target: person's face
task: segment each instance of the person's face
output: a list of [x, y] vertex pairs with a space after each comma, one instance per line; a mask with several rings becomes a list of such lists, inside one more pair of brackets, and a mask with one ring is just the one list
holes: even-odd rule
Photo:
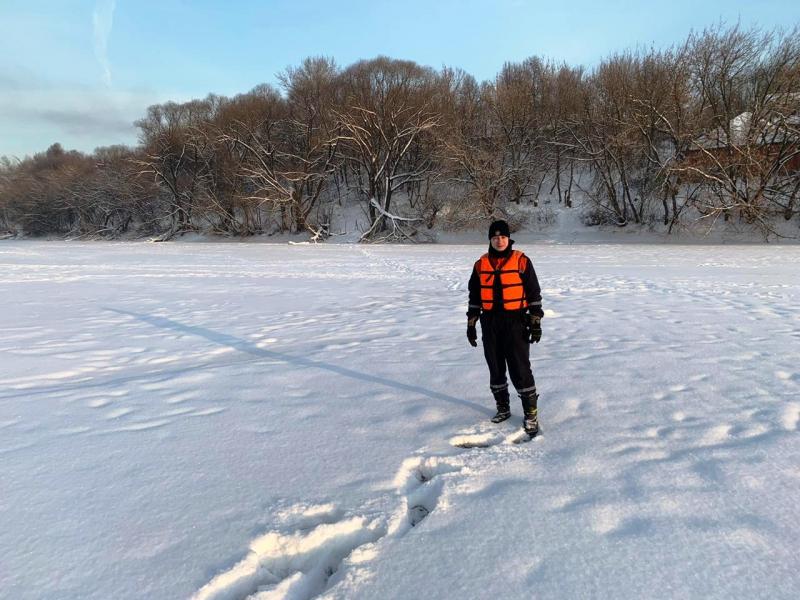
[[496, 251], [501, 252], [505, 250], [508, 247], [509, 239], [507, 236], [500, 235], [496, 235], [491, 238], [490, 242], [492, 246]]

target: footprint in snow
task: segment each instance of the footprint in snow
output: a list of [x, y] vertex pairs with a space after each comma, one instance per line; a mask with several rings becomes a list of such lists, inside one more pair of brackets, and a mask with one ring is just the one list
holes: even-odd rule
[[498, 432], [462, 434], [451, 437], [449, 443], [453, 446], [466, 449], [477, 448], [487, 448], [503, 441], [504, 435]]
[[[231, 568], [218, 574], [194, 594], [193, 600], [215, 600], [247, 598], [257, 593], [259, 597], [295, 597], [312, 598], [324, 593], [335, 583], [334, 578], [339, 571], [345, 572], [349, 565], [371, 559], [377, 551], [377, 542], [383, 538], [401, 537], [420, 525], [438, 507], [445, 483], [442, 475], [461, 472], [465, 467], [454, 458], [415, 456], [403, 461], [393, 481], [393, 487], [402, 500], [390, 519], [359, 516], [344, 519], [342, 510], [332, 504], [316, 505], [298, 504], [275, 513], [278, 520], [293, 527], [294, 533], [271, 531], [253, 539], [246, 555]], [[509, 433], [494, 432], [455, 435], [450, 441], [456, 447], [481, 447], [503, 443], [516, 443], [529, 439], [523, 431]]]
[[443, 489], [444, 481], [438, 478], [442, 474], [462, 471], [463, 467], [450, 460], [434, 457], [424, 457], [418, 456], [406, 459], [402, 464], [395, 477], [394, 484], [398, 492], [403, 498], [402, 505], [394, 517], [389, 529], [390, 534], [402, 535], [408, 532], [410, 528], [415, 527], [434, 511], [437, 505]]
[[[515, 429], [509, 433], [506, 426], [506, 431], [497, 430], [498, 425], [492, 425], [493, 430], [487, 431], [462, 432], [450, 438], [449, 442], [451, 446], [464, 449], [483, 448], [487, 448], [501, 444], [519, 444], [531, 441], [531, 439], [523, 429]], [[499, 426], [503, 429], [503, 424]], [[538, 439], [541, 433], [535, 439]]]
[[328, 523], [324, 521], [341, 516], [341, 511], [333, 505], [296, 506], [279, 513], [279, 517], [298, 520], [302, 525], [313, 527], [286, 534], [271, 530], [251, 541], [247, 555], [228, 570], [219, 574], [194, 594], [193, 600], [215, 600], [247, 598], [255, 594], [284, 598], [310, 598], [325, 592], [331, 578], [340, 568], [343, 561], [358, 549], [374, 543], [385, 534], [385, 529], [379, 520], [369, 520], [361, 515]]

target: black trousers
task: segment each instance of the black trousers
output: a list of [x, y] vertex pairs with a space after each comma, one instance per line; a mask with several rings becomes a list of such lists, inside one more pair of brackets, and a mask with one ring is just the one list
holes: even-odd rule
[[517, 392], [521, 395], [530, 394], [536, 390], [535, 382], [530, 363], [530, 347], [525, 320], [525, 314], [521, 311], [499, 311], [483, 312], [480, 317], [484, 354], [490, 373], [490, 385], [493, 395], [507, 390], [506, 368]]

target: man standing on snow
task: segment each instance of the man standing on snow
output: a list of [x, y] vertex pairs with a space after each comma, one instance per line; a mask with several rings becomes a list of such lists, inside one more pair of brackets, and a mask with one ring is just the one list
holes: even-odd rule
[[480, 319], [484, 354], [490, 373], [490, 387], [496, 403], [497, 413], [491, 420], [496, 424], [510, 418], [510, 400], [506, 375], [507, 367], [513, 384], [521, 399], [524, 413], [524, 429], [531, 438], [539, 433], [537, 409], [538, 396], [529, 358], [531, 343], [539, 343], [542, 334], [541, 321], [543, 316], [540, 286], [531, 260], [520, 251], [514, 250], [508, 224], [503, 220], [492, 222], [489, 231], [489, 250], [475, 263], [469, 283], [469, 297], [467, 337], [473, 348], [477, 346], [476, 322]]

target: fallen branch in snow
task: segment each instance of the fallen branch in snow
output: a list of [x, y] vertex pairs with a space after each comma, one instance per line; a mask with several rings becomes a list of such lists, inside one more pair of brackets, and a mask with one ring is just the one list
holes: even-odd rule
[[378, 213], [370, 228], [362, 234], [360, 241], [365, 241], [370, 240], [375, 233], [378, 227], [387, 219], [392, 225], [392, 232], [383, 238], [383, 241], [395, 237], [408, 240], [414, 242], [412, 236], [417, 233], [417, 229], [412, 227], [410, 233], [403, 230], [403, 226], [412, 223], [424, 221], [422, 217], [402, 217], [388, 212], [379, 204], [375, 198], [370, 198], [370, 205], [375, 208]]

